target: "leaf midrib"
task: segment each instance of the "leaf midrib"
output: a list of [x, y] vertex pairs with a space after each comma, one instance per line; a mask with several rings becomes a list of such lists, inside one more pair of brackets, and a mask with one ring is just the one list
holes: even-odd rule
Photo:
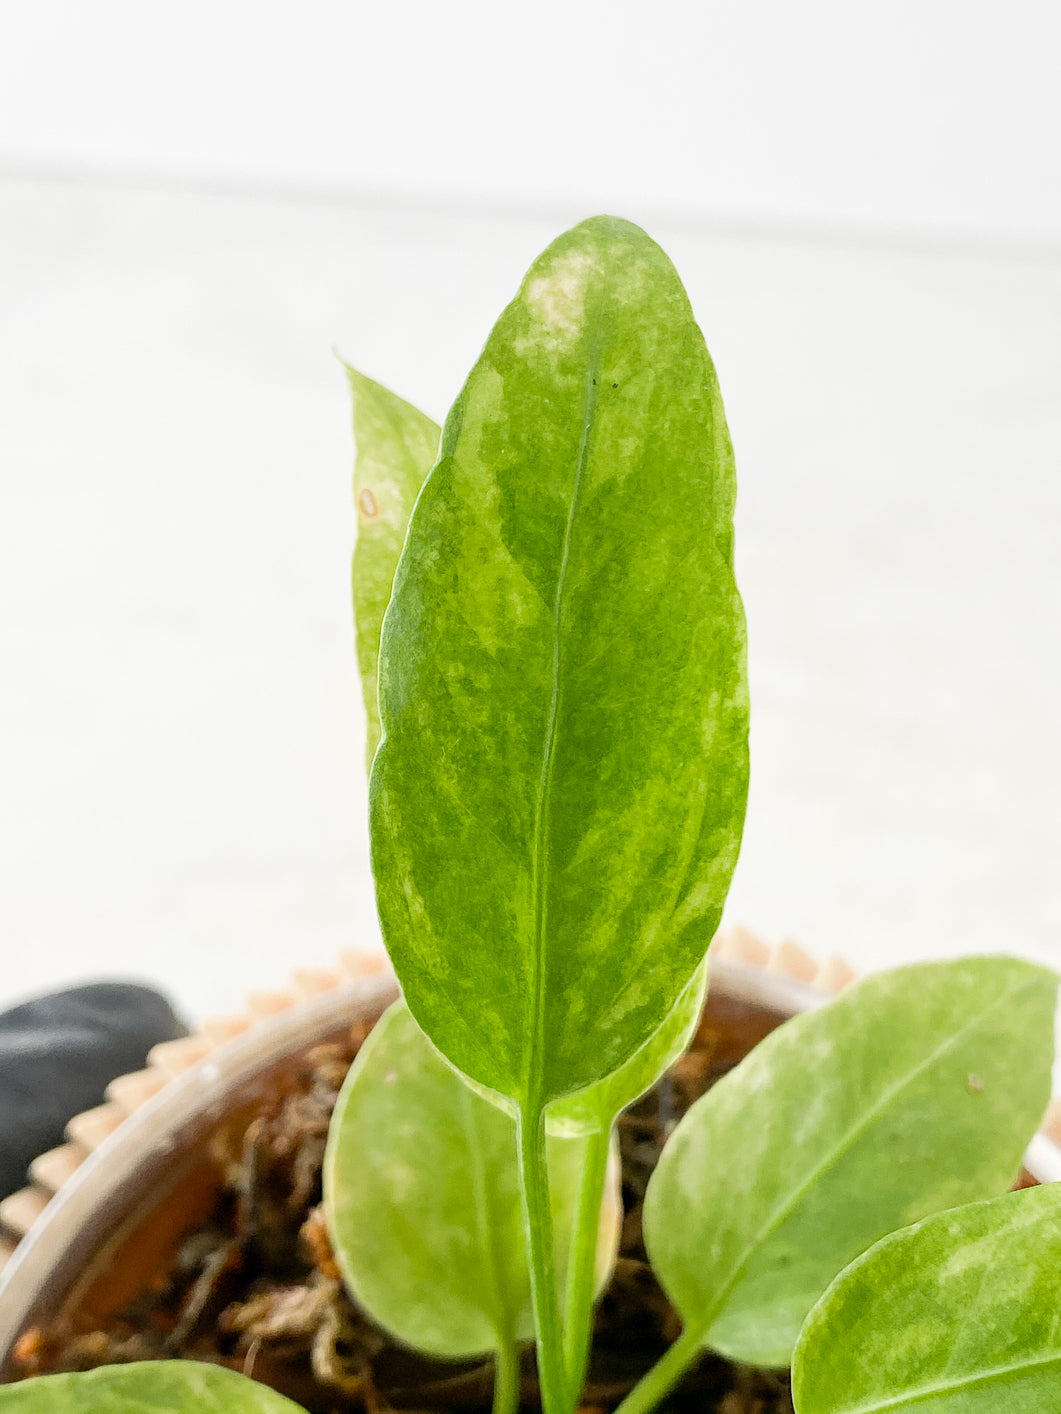
[[533, 873], [536, 943], [533, 961], [531, 1030], [521, 1099], [526, 1112], [532, 1114], [542, 1110], [545, 1099], [542, 1083], [542, 1059], [544, 1051], [545, 944], [547, 913], [545, 888], [550, 804], [561, 693], [562, 652], [561, 647], [561, 620], [573, 529], [588, 463], [591, 426], [597, 399], [597, 376], [600, 352], [601, 298], [598, 294], [591, 312], [591, 324], [587, 331], [587, 359], [583, 385], [583, 421], [574, 479], [562, 545], [553, 608], [553, 655], [551, 701], [543, 751], [534, 839]]
[[747, 1245], [730, 1279], [720, 1290], [705, 1317], [695, 1323], [706, 1335], [724, 1308], [726, 1302], [746, 1273], [752, 1259], [770, 1237], [775, 1234], [824, 1172], [851, 1150], [879, 1117], [903, 1091], [996, 1009], [1007, 1006], [1017, 994], [1031, 985], [1028, 980], [1023, 980], [979, 1012], [896, 1083], [891, 1086], [813, 1169]]
[[882, 1401], [848, 1407], [844, 1414], [885, 1414], [889, 1411], [902, 1410], [939, 1395], [986, 1386], [1011, 1376], [1048, 1368], [1054, 1365], [1061, 1365], [1061, 1353], [1006, 1366], [999, 1366], [979, 1374], [940, 1382], [930, 1386], [924, 1386], [910, 1393], [887, 1397]]

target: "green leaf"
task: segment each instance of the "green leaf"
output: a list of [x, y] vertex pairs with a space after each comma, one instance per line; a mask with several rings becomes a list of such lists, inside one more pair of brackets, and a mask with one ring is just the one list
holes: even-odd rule
[[[473, 1092], [425, 1038], [402, 1001], [387, 1010], [360, 1051], [340, 1095], [330, 1131], [324, 1170], [325, 1211], [335, 1253], [350, 1291], [376, 1321], [405, 1343], [444, 1359], [478, 1355], [534, 1335], [513, 1117]], [[554, 1226], [560, 1268], [569, 1242], [585, 1150], [584, 1140], [556, 1138], [548, 1143]], [[620, 1211], [616, 1166], [599, 1228], [598, 1283], [606, 1279], [615, 1255]]]
[[784, 1024], [690, 1109], [665, 1148], [645, 1199], [645, 1239], [653, 1267], [693, 1336], [734, 1359], [763, 1366], [788, 1364], [804, 1316], [841, 1269], [879, 1238], [932, 1212], [1006, 1190], [1049, 1099], [1058, 977], [1050, 971], [1013, 959], [983, 957], [908, 967], [866, 978], [825, 1007]]
[[[708, 961], [705, 957], [660, 1029], [621, 1067], [593, 1085], [566, 1095], [551, 1104], [546, 1113], [547, 1133], [569, 1137], [610, 1130], [615, 1118], [649, 1090], [671, 1065], [685, 1052], [698, 1026], [707, 990]], [[505, 1097], [467, 1077], [465, 1082], [478, 1094], [511, 1114], [516, 1113], [513, 1103]]]
[[102, 1367], [88, 1372], [46, 1376], [0, 1387], [0, 1409], [6, 1414], [306, 1414], [301, 1407], [271, 1389], [223, 1367], [189, 1361], [171, 1360]]
[[412, 1012], [435, 1044], [459, 1069], [534, 1115], [550, 1100], [615, 1071], [661, 1027], [703, 957], [717, 926], [739, 846], [747, 788], [747, 704], [744, 617], [732, 573], [733, 461], [714, 369], [671, 261], [641, 230], [617, 219], [596, 217], [564, 235], [539, 258], [498, 323], [447, 421], [439, 457], [414, 510], [384, 627], [380, 666], [381, 742], [371, 781], [373, 856], [383, 933]]
[[660, 1029], [620, 1068], [592, 1086], [571, 1093], [553, 1102], [545, 1115], [549, 1133], [572, 1135], [607, 1131], [619, 1115], [652, 1087], [664, 1072], [686, 1051], [699, 1023], [708, 984], [708, 961], [705, 957]]
[[352, 396], [355, 449], [354, 489], [358, 528], [352, 578], [358, 657], [368, 725], [367, 763], [370, 767], [380, 737], [377, 674], [381, 627], [413, 505], [438, 452], [440, 429], [430, 418], [380, 385], [344, 363]]
[[1061, 1186], [1045, 1185], [937, 1215], [884, 1239], [841, 1274], [812, 1312], [799, 1338], [793, 1372], [793, 1394], [797, 1414], [901, 1414], [1055, 1414], [1061, 1406], [1061, 1323], [1058, 1319], [1058, 1274], [1061, 1269]]

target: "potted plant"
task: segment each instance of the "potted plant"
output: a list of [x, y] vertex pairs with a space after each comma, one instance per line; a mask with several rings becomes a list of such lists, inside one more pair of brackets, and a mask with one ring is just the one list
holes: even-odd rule
[[[376, 741], [370, 742], [373, 861], [381, 923], [402, 992], [360, 1047], [334, 1108], [324, 1161], [324, 1214], [335, 1271], [381, 1329], [437, 1360], [490, 1359], [495, 1414], [509, 1414], [521, 1401], [521, 1352], [532, 1343], [544, 1414], [571, 1414], [582, 1398], [596, 1300], [614, 1262], [617, 1205], [612, 1157], [615, 1122], [681, 1055], [698, 1025], [714, 936], [739, 847], [746, 798], [748, 713], [743, 612], [733, 575], [734, 462], [713, 367], [672, 264], [639, 228], [602, 217], [564, 234], [538, 259], [495, 328], [441, 432], [390, 395], [354, 375], [362, 538], [355, 564], [360, 659]], [[708, 1349], [749, 1368], [791, 1367], [795, 1414], [857, 1414], [914, 1408], [939, 1414], [1056, 1409], [1061, 1343], [1046, 1293], [1061, 1250], [1061, 1196], [1053, 1185], [1005, 1195], [1048, 1100], [1057, 978], [1048, 970], [1003, 957], [931, 963], [869, 978], [777, 1029], [688, 1109], [669, 1136], [643, 1196], [643, 1245], [682, 1329], [617, 1406], [626, 1414], [657, 1408]], [[0, 1389], [0, 1410], [143, 1409], [289, 1410], [298, 1406], [240, 1374], [204, 1362], [144, 1362], [32, 1379]]]
[[[107, 1105], [72, 1122], [70, 1143], [32, 1166], [39, 1187], [25, 1194], [14, 1221], [57, 1188], [0, 1281], [0, 1379], [135, 1358], [217, 1360], [253, 1374], [313, 1410], [357, 1409], [367, 1401], [422, 1408], [445, 1402], [490, 1404], [490, 1359], [454, 1364], [417, 1358], [379, 1334], [337, 1283], [334, 1260], [321, 1236], [319, 1174], [324, 1125], [349, 1053], [395, 996], [394, 982], [369, 955], [345, 954], [332, 969], [297, 972], [287, 988], [252, 995], [245, 1012], [206, 1023], [193, 1038], [158, 1049], [146, 1071], [114, 1082]], [[586, 1394], [591, 1403], [616, 1403], [665, 1348], [678, 1318], [651, 1277], [639, 1231], [644, 1188], [664, 1136], [692, 1101], [790, 1014], [820, 1004], [851, 975], [833, 958], [820, 966], [790, 942], [769, 948], [742, 928], [728, 928], [712, 944], [711, 993], [689, 1051], [619, 1123], [626, 1211], [616, 1274], [601, 1304]], [[704, 1359], [686, 1382], [686, 1399], [722, 1398], [735, 1381], [750, 1399], [757, 1390], [784, 1401], [783, 1377], [738, 1369], [717, 1357]], [[1042, 1137], [1027, 1163], [1043, 1178], [1059, 1153]], [[533, 1365], [525, 1353], [523, 1383], [533, 1397]]]

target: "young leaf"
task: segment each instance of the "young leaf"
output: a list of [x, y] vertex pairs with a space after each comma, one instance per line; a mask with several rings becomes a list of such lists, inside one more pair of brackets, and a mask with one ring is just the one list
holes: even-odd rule
[[659, 1030], [621, 1067], [593, 1085], [553, 1101], [545, 1115], [548, 1133], [573, 1135], [609, 1131], [616, 1117], [650, 1089], [667, 1069], [685, 1052], [698, 1026], [707, 988], [709, 960], [705, 957]]
[[867, 978], [821, 1010], [798, 1017], [777, 1030], [688, 1111], [664, 1150], [645, 1199], [645, 1240], [654, 1269], [686, 1323], [682, 1341], [692, 1355], [704, 1343], [739, 1361], [763, 1365], [787, 1365], [805, 1314], [841, 1269], [883, 1235], [938, 1210], [1005, 1191], [1049, 1099], [1058, 978], [1052, 972], [1014, 959], [981, 957], [904, 968]]
[[354, 489], [358, 528], [352, 575], [358, 658], [368, 725], [367, 764], [371, 764], [380, 736], [377, 675], [381, 627], [413, 504], [438, 452], [440, 429], [430, 418], [377, 383], [344, 364], [352, 396], [355, 449]]
[[173, 1359], [102, 1367], [91, 1371], [40, 1377], [0, 1387], [0, 1409], [6, 1414], [305, 1414], [303, 1408], [267, 1387], [221, 1366]]
[[660, 1028], [700, 962], [715, 931], [739, 846], [747, 787], [747, 706], [744, 617], [732, 573], [733, 461], [714, 369], [671, 261], [640, 229], [614, 218], [596, 218], [565, 234], [540, 257], [496, 326], [446, 423], [440, 455], [414, 510], [384, 626], [380, 665], [380, 702], [384, 731], [371, 782], [373, 856], [382, 929], [410, 1008], [431, 1039], [461, 1071], [515, 1101], [525, 1115], [616, 1070]]
[[1061, 1324], [1058, 1319], [1058, 1273], [1061, 1268], [1061, 1187], [1051, 1184], [935, 1215], [884, 1239], [842, 1273], [810, 1314], [797, 1345], [793, 1374], [794, 1403], [798, 1414], [1029, 1414], [1055, 1414], [1061, 1405]]
[[[513, 1117], [473, 1092], [425, 1038], [402, 1001], [387, 1010], [360, 1051], [339, 1098], [330, 1131], [324, 1169], [325, 1210], [335, 1254], [351, 1292], [377, 1322], [407, 1344], [442, 1358], [462, 1358], [502, 1349], [533, 1336], [529, 1277], [525, 1249]], [[551, 1139], [548, 1156], [559, 1266], [567, 1249], [585, 1149], [582, 1139]], [[599, 1228], [597, 1284], [607, 1278], [615, 1253], [621, 1208], [615, 1171]]]

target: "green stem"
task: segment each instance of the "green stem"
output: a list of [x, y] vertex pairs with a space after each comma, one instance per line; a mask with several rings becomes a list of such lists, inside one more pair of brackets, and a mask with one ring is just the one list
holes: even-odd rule
[[615, 1414], [647, 1414], [666, 1396], [701, 1355], [703, 1332], [687, 1326], [657, 1363], [651, 1368], [616, 1409]]
[[520, 1396], [520, 1363], [518, 1346], [513, 1339], [500, 1341], [494, 1353], [494, 1389], [492, 1414], [515, 1414], [518, 1409]]
[[537, 1340], [537, 1362], [544, 1414], [566, 1414], [574, 1406], [567, 1401], [562, 1339], [558, 1298], [545, 1142], [544, 1111], [540, 1105], [529, 1112], [521, 1108], [518, 1115], [518, 1144], [523, 1205], [529, 1250], [532, 1296]]
[[592, 1334], [598, 1233], [611, 1141], [610, 1125], [606, 1124], [602, 1130], [587, 1137], [576, 1212], [569, 1253], [564, 1316], [565, 1367], [569, 1399], [576, 1404], [584, 1382]]

